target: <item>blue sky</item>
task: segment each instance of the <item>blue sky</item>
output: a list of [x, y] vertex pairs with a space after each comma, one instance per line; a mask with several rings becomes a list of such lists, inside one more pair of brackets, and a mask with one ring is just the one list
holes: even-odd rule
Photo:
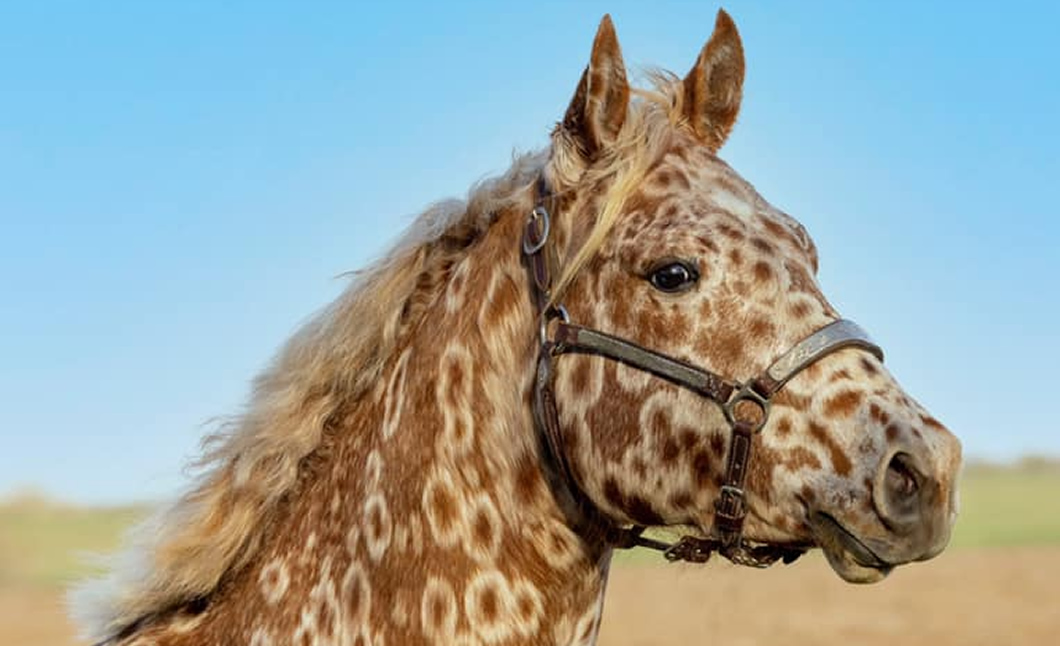
[[[379, 255], [416, 213], [432, 200], [463, 193], [472, 181], [505, 169], [513, 149], [539, 148], [573, 92], [601, 14], [612, 13], [628, 65], [655, 64], [684, 73], [709, 35], [717, 5], [699, 2], [455, 3], [433, 8], [403, 3], [58, 3], [44, 1], [0, 7], [0, 480], [0, 492], [30, 484], [74, 501], [103, 502], [162, 497], [176, 491], [208, 419], [239, 410], [249, 380], [297, 325], [341, 290], [339, 275]], [[824, 290], [843, 313], [865, 325], [888, 351], [888, 364], [907, 388], [961, 436], [971, 457], [1008, 459], [1027, 452], [1060, 453], [1060, 431], [1050, 408], [1060, 352], [1060, 225], [1057, 205], [1060, 93], [1059, 9], [1053, 3], [728, 3], [748, 51], [742, 118], [722, 155], [771, 201], [804, 222], [820, 246]]]

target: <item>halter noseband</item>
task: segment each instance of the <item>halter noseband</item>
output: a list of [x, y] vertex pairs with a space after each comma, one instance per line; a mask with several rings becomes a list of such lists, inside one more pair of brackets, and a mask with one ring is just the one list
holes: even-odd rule
[[[572, 324], [565, 308], [552, 302], [552, 279], [549, 241], [551, 228], [550, 215], [543, 202], [547, 193], [541, 180], [538, 187], [538, 201], [527, 220], [521, 248], [529, 266], [534, 295], [540, 314], [540, 345], [534, 389], [534, 415], [551, 468], [547, 470], [551, 487], [574, 529], [584, 535], [599, 531], [605, 543], [616, 548], [645, 547], [662, 551], [668, 561], [704, 562], [716, 551], [735, 563], [763, 568], [782, 558], [787, 564], [800, 556], [810, 545], [762, 545], [746, 542], [741, 534], [747, 510], [744, 485], [751, 456], [753, 435], [763, 428], [769, 417], [771, 399], [786, 383], [809, 365], [843, 348], [854, 347], [868, 351], [882, 361], [883, 351], [852, 321], [839, 319], [817, 330], [776, 359], [762, 374], [745, 382], [729, 380], [710, 371], [600, 331]], [[643, 536], [644, 526], [620, 527], [593, 504], [578, 483], [563, 447], [553, 385], [553, 362], [556, 357], [571, 353], [591, 354], [611, 359], [683, 386], [719, 404], [732, 432], [725, 476], [715, 506], [714, 526], [708, 538], [686, 535], [673, 544]]]

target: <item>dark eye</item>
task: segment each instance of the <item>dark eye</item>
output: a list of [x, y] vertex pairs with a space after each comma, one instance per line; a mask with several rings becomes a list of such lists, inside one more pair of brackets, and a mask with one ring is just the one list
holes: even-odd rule
[[648, 277], [652, 285], [658, 290], [669, 293], [676, 293], [690, 289], [699, 278], [698, 272], [692, 264], [682, 261], [668, 261], [651, 270]]

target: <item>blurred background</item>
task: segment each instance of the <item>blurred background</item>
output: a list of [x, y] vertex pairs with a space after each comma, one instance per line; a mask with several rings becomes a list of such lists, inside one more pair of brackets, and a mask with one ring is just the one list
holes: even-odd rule
[[[88, 571], [80, 555], [113, 547], [124, 527], [184, 486], [186, 465], [213, 418], [238, 411], [250, 380], [297, 325], [339, 293], [346, 273], [379, 256], [423, 207], [507, 168], [512, 150], [539, 149], [573, 93], [601, 15], [612, 13], [629, 69], [648, 63], [684, 74], [711, 32], [717, 5], [697, 2], [462, 3], [42, 2], [0, 4], [0, 581], [0, 644], [77, 644], [60, 605], [62, 587]], [[611, 587], [600, 644], [757, 643], [780, 636], [787, 643], [1015, 644], [1049, 642], [1060, 630], [1060, 595], [1053, 584], [1060, 563], [1060, 430], [1048, 407], [1060, 350], [1060, 227], [1057, 204], [1060, 92], [1057, 4], [1040, 2], [975, 3], [726, 2], [745, 40], [747, 75], [741, 119], [721, 155], [768, 199], [806, 225], [820, 249], [822, 286], [839, 310], [868, 328], [888, 353], [888, 365], [907, 389], [962, 438], [967, 459], [961, 517], [951, 551], [867, 589], [842, 585], [819, 557], [760, 573], [715, 563], [701, 569], [662, 565], [649, 556], [620, 558]]]

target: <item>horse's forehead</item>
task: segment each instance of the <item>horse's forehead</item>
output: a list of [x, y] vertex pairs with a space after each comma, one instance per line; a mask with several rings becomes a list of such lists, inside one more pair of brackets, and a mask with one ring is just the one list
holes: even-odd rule
[[647, 174], [632, 201], [639, 218], [634, 227], [654, 229], [657, 237], [669, 237], [695, 233], [719, 221], [729, 224], [737, 223], [755, 229], [766, 229], [765, 236], [779, 234], [786, 238], [794, 238], [803, 250], [813, 245], [801, 224], [763, 198], [751, 183], [720, 158], [703, 149], [676, 148], [663, 155]]

